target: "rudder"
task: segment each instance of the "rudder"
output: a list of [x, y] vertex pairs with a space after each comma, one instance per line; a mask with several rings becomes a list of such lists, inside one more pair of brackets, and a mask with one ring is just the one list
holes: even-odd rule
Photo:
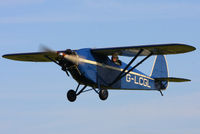
[[[164, 55], [157, 55], [155, 59], [151, 74], [151, 77], [154, 78], [168, 78], [168, 67], [166, 59]], [[158, 88], [162, 89], [166, 89], [168, 85], [168, 81], [167, 81], [161, 80], [163, 81], [158, 81], [157, 84], [158, 84]]]

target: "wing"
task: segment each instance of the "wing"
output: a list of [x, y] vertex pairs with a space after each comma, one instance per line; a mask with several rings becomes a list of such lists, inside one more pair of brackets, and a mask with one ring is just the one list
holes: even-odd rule
[[46, 56], [47, 56], [55, 60], [57, 56], [57, 54], [46, 52], [36, 52], [34, 53], [25, 53], [11, 54], [3, 55], [3, 57], [8, 59], [22, 61], [38, 62], [50, 62], [52, 61], [45, 57]]
[[172, 44], [164, 44], [150, 45], [134, 46], [120, 47], [102, 48], [97, 48], [90, 50], [94, 53], [107, 55], [111, 55], [115, 53], [122, 56], [134, 56], [138, 53], [140, 49], [141, 49], [145, 50], [139, 55], [142, 56], [146, 56], [151, 53], [154, 55], [160, 55], [175, 54], [184, 53], [192, 51], [196, 49], [195, 47], [189, 45], [183, 44], [179, 44], [176, 43]]
[[[150, 53], [152, 53], [154, 55], [158, 55], [175, 54], [184, 53], [192, 51], [196, 49], [195, 47], [183, 44], [159, 44], [157, 45], [151, 45], [135, 46], [121, 47], [105, 48], [91, 49], [91, 52], [104, 55], [111, 55], [115, 53], [116, 53], [122, 56], [135, 56], [138, 52], [141, 49], [145, 50], [139, 55], [142, 56], [146, 56]], [[52, 61], [45, 57], [46, 56], [47, 56], [53, 59], [56, 59], [57, 55], [52, 53], [46, 52], [36, 52], [34, 53], [25, 53], [11, 54], [3, 55], [3, 57], [8, 59], [22, 61], [42, 62], [49, 62]], [[58, 51], [61, 52], [65, 52], [63, 51]]]

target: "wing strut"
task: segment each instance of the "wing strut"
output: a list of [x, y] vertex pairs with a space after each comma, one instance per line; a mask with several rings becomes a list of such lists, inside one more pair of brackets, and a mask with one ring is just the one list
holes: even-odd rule
[[140, 49], [140, 50], [136, 55], [129, 63], [123, 70], [116, 78], [109, 86], [111, 86], [117, 82], [119, 80], [125, 76], [130, 72], [135, 69], [135, 68], [141, 64], [151, 56], [154, 54], [152, 52], [148, 55], [142, 60], [129, 70], [126, 72], [125, 72], [128, 67], [130, 67], [130, 66], [135, 60], [144, 50], [145, 49]]
[[50, 60], [56, 64], [62, 67], [62, 70], [66, 72], [67, 76], [69, 76], [69, 75], [68, 71], [61, 66], [58, 62], [46, 55], [44, 57]]
[[111, 86], [119, 80], [124, 72], [129, 68], [127, 67], [131, 67], [130, 66], [141, 53], [142, 53], [143, 49], [139, 49], [141, 50], [135, 55], [137, 56], [134, 56], [134, 57], [123, 70], [116, 78], [110, 85]]
[[59, 65], [59, 63], [48, 56], [46, 54], [44, 57], [48, 59], [58, 65]]

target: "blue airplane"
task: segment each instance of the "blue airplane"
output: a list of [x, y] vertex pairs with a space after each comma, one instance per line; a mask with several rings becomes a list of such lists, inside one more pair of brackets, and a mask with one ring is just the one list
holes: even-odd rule
[[[168, 76], [168, 68], [165, 56], [164, 55], [184, 53], [196, 50], [196, 48], [192, 46], [184, 44], [172, 43], [174, 44], [160, 44], [148, 45], [134, 46], [122, 47], [100, 48], [86, 48], [75, 50], [68, 49], [64, 51], [53, 51], [47, 48], [44, 48], [45, 51], [41, 52], [27, 53], [7, 54], [2, 57], [13, 60], [35, 62], [53, 62], [60, 66], [65, 73], [69, 76], [69, 72], [73, 78], [78, 82], [78, 87], [74, 90], [69, 90], [66, 96], [70, 102], [74, 102], [81, 93], [93, 90], [98, 94], [101, 100], [106, 100], [108, 97], [108, 90], [146, 90], [159, 91], [163, 97], [162, 90], [165, 90], [168, 86], [168, 82], [185, 82], [190, 81], [189, 79], [177, 78]], [[149, 76], [136, 69], [136, 68], [146, 60], [153, 55], [156, 55], [152, 71], [150, 76]], [[125, 56], [132, 57], [131, 61], [127, 64], [119, 60], [117, 56]], [[139, 56], [143, 56], [144, 58], [132, 67], [132, 64]], [[84, 86], [79, 90], [80, 85]], [[110, 60], [109, 56], [113, 56]], [[91, 87], [88, 90], [87, 87]]]

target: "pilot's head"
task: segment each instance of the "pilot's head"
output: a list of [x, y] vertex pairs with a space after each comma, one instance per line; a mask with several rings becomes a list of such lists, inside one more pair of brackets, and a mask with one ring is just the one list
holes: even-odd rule
[[112, 56], [112, 60], [113, 62], [117, 62], [118, 60], [118, 55], [117, 54], [113, 54]]

